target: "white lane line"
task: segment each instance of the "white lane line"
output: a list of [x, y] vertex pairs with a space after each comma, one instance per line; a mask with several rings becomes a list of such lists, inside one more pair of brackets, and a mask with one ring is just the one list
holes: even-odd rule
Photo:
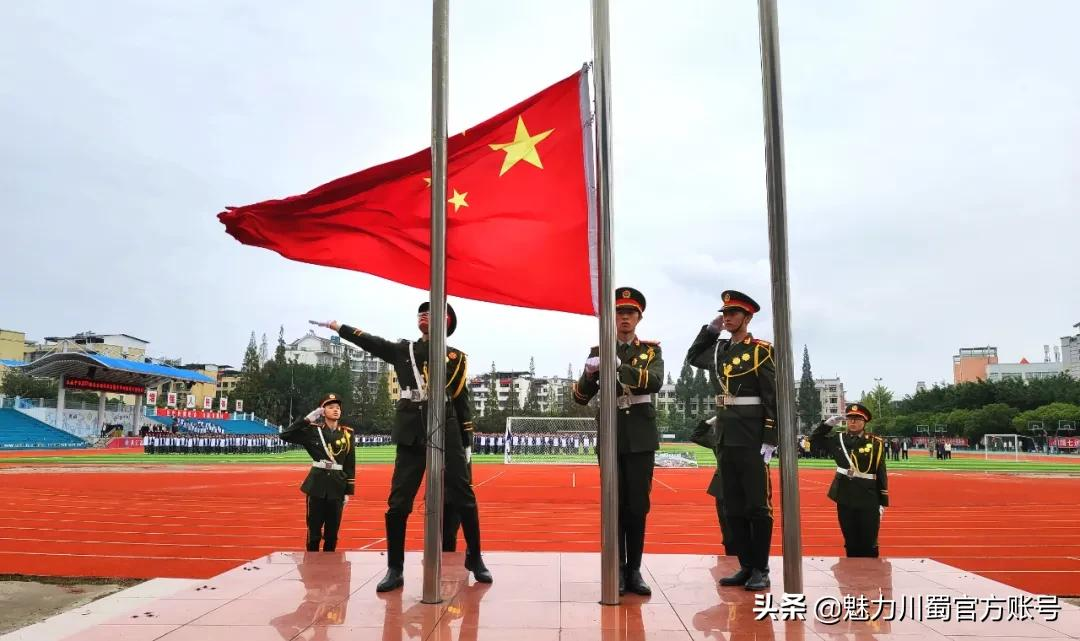
[[359, 550], [366, 550], [387, 540], [385, 537], [376, 540], [371, 543], [366, 545], [359, 548]]
[[676, 489], [664, 482], [658, 477], [654, 475], [654, 480], [658, 483], [662, 485], [666, 488], [670, 490], [675, 493], [679, 493]]
[[478, 484], [474, 485], [474, 487], [479, 487], [501, 476], [506, 472], [500, 471], [499, 473], [485, 480]]

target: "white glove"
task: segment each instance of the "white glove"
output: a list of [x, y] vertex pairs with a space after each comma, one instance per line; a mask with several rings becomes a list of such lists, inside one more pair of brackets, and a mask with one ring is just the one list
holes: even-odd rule
[[840, 424], [843, 420], [841, 416], [831, 416], [823, 422], [830, 427], [834, 427]]
[[768, 464], [771, 460], [776, 449], [776, 446], [765, 444], [761, 445], [761, 454], [765, 463]]
[[879, 517], [883, 517], [886, 508], [884, 507], [886, 506], [879, 506]]
[[714, 318], [708, 325], [709, 329], [718, 334], [723, 330], [723, 315], [721, 314]]
[[345, 495], [344, 498], [344, 504], [346, 504], [347, 505], [350, 499], [350, 497], [349, 495]]
[[585, 363], [585, 372], [590, 375], [595, 373], [599, 370], [600, 366], [600, 359], [598, 356], [594, 356], [587, 359]]
[[471, 447], [466, 447], [468, 448], [465, 448], [466, 455], [466, 459], [467, 463], [471, 463], [472, 449]]
[[324, 408], [320, 407], [307, 414], [305, 418], [309, 423], [313, 423], [324, 416]]
[[334, 331], [338, 331], [340, 327], [340, 323], [335, 320], [322, 322], [316, 321], [309, 321], [310, 323], [320, 327], [330, 329]]

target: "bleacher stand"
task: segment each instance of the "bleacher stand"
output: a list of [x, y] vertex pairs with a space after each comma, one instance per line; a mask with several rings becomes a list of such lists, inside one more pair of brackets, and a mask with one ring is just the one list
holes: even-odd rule
[[88, 443], [74, 435], [56, 428], [14, 409], [0, 409], [0, 449], [21, 449], [76, 448], [87, 447]]

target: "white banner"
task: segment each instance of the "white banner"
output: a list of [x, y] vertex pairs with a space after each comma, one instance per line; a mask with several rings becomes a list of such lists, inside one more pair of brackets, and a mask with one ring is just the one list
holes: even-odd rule
[[196, 405], [196, 398], [194, 394], [189, 393], [186, 397], [186, 405], [187, 409], [195, 409]]
[[148, 390], [146, 396], [146, 405], [151, 407], [156, 406], [158, 394], [156, 390]]
[[219, 400], [219, 411], [227, 411], [228, 407], [228, 398], [223, 396]]
[[177, 401], [177, 394], [173, 392], [169, 392], [167, 396], [167, 406], [171, 408], [176, 407]]
[[213, 397], [205, 396], [203, 403], [203, 410], [212, 410], [213, 406]]
[[236, 399], [235, 402], [235, 410], [238, 414], [239, 413], [243, 412], [243, 405], [244, 403], [242, 399]]

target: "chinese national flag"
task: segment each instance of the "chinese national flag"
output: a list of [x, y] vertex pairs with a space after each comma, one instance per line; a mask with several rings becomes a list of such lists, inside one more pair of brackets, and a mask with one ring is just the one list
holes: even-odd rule
[[[596, 268], [595, 223], [590, 216], [584, 132], [588, 104], [583, 72], [579, 72], [481, 124], [448, 139], [447, 228], [447, 293], [453, 296], [510, 305], [592, 315], [596, 313], [595, 280]], [[410, 156], [352, 174], [316, 188], [306, 194], [230, 208], [218, 216], [228, 233], [244, 244], [268, 248], [294, 260], [363, 272], [422, 289], [430, 288], [430, 148]]]

